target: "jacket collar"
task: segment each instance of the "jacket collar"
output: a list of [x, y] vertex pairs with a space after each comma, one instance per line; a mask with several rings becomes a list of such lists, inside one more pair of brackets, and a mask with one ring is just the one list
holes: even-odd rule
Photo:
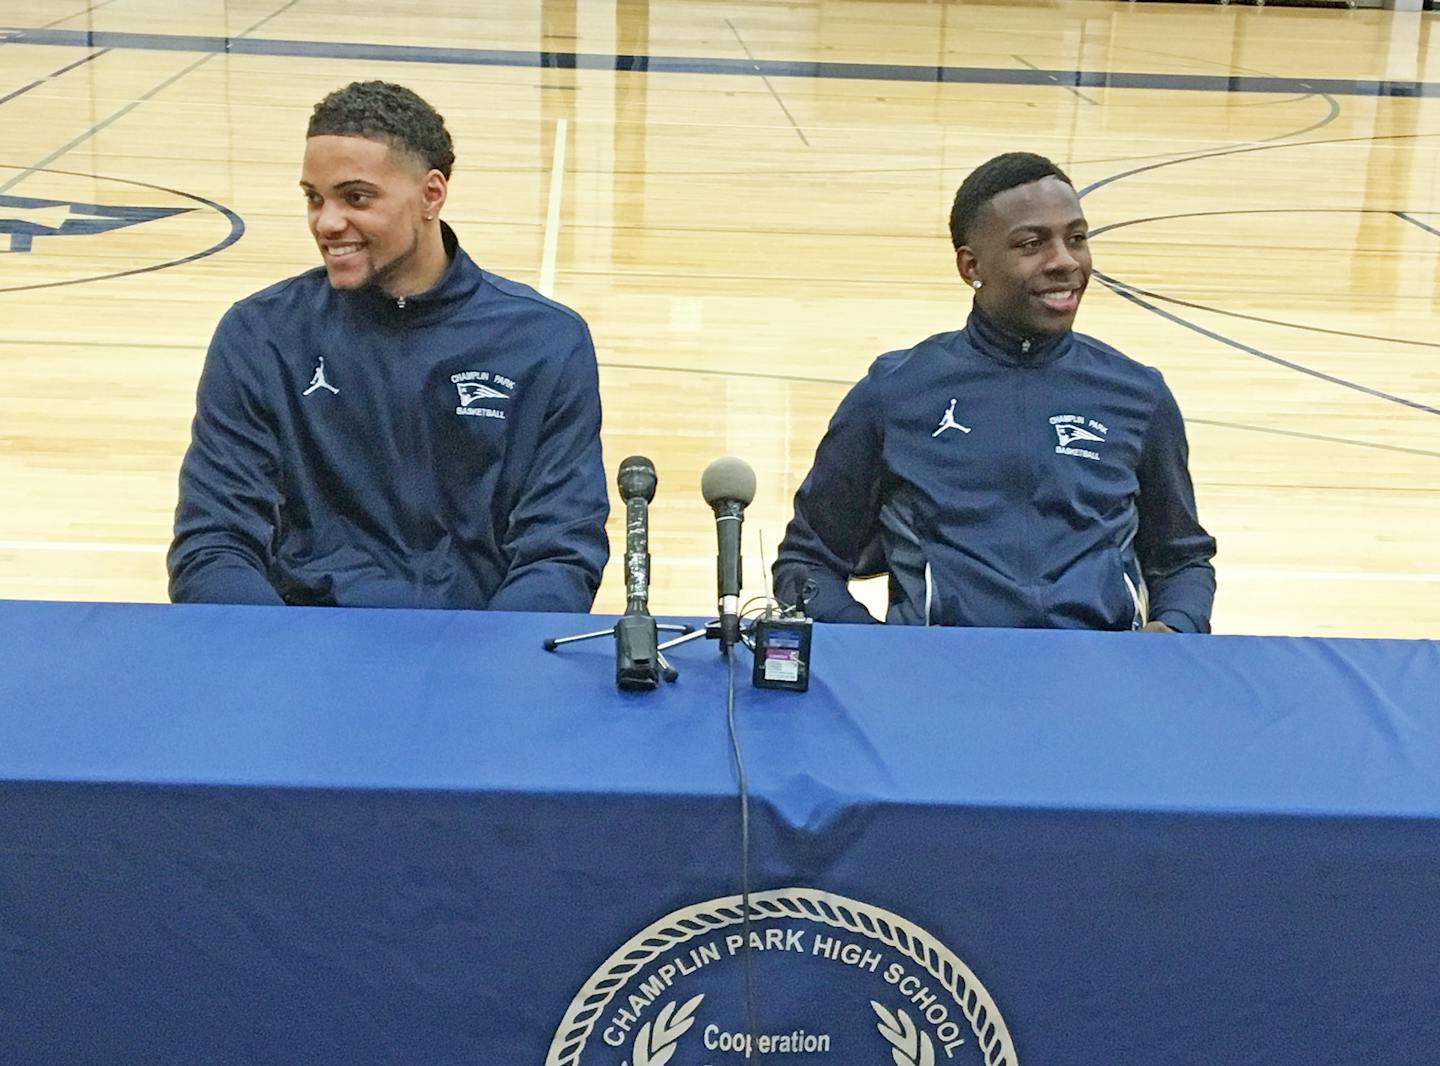
[[1040, 367], [1057, 361], [1069, 352], [1073, 344], [1073, 331], [1068, 330], [1060, 335], [1042, 334], [1022, 338], [1006, 331], [977, 308], [973, 308], [968, 318], [965, 332], [975, 349], [992, 360], [1008, 365], [1028, 367]]
[[435, 286], [425, 292], [396, 298], [376, 286], [338, 293], [361, 312], [398, 326], [422, 325], [446, 317], [470, 298], [481, 283], [482, 273], [460, 246], [456, 234], [443, 220], [440, 224], [443, 244], [449, 261], [445, 271]]

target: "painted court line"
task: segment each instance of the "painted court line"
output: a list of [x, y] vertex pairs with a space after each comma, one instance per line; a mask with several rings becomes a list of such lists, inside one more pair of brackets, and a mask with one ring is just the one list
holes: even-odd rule
[[625, 71], [643, 71], [654, 74], [699, 74], [964, 84], [1071, 86], [1076, 88], [1149, 89], [1235, 93], [1303, 93], [1374, 97], [1440, 97], [1440, 82], [1259, 76], [965, 67], [930, 65], [771, 60], [487, 49], [231, 37], [21, 28], [0, 32], [7, 43], [200, 52], [221, 54], [445, 64]]
[[547, 298], [553, 297], [555, 277], [566, 154], [568, 121], [562, 117], [556, 121], [554, 146], [552, 153], [549, 190], [538, 291]]
[[64, 552], [110, 554], [164, 554], [168, 549], [168, 544], [142, 543], [30, 540], [0, 540], [0, 552]]

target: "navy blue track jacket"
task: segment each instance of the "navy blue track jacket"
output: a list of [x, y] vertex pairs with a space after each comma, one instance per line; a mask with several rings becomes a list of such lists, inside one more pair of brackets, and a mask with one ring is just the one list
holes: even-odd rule
[[1007, 336], [976, 311], [963, 330], [931, 337], [911, 349], [882, 355], [843, 401], [818, 448], [813, 468], [795, 496], [795, 512], [774, 565], [776, 594], [790, 603], [807, 587], [811, 616], [823, 621], [874, 622], [846, 588], [850, 576], [889, 570], [889, 623], [1128, 630], [1158, 619], [1183, 632], [1208, 632], [1214, 593], [1214, 541], [1198, 523], [1182, 417], [1161, 375], [1092, 338], [1074, 333], [1025, 341]]
[[595, 353], [582, 318], [523, 285], [481, 271], [444, 228], [450, 267], [430, 292], [397, 300], [375, 290], [335, 291], [320, 267], [235, 303], [217, 327], [200, 380], [191, 444], [182, 467], [174, 539], [169, 555], [170, 591], [174, 601], [589, 611], [608, 555], [608, 502], [599, 435], [601, 417]]

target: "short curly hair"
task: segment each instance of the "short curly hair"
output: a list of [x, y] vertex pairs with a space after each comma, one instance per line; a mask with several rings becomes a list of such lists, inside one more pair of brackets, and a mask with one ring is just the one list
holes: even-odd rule
[[957, 250], [967, 243], [971, 229], [983, 207], [997, 195], [1010, 189], [1049, 177], [1055, 177], [1073, 187], [1073, 182], [1062, 170], [1047, 158], [1033, 153], [1012, 152], [997, 156], [980, 165], [965, 178], [954, 198], [949, 221], [952, 243]]
[[357, 136], [380, 141], [410, 154], [428, 168], [438, 170], [449, 180], [455, 159], [452, 139], [440, 114], [416, 93], [401, 85], [379, 81], [353, 83], [328, 95], [316, 105], [308, 123], [307, 138], [324, 135]]

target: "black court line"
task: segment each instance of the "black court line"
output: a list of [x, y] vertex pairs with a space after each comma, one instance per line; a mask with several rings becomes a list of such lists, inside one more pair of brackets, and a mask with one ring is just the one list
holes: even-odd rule
[[[1395, 344], [1433, 348], [1440, 348], [1440, 342], [1397, 337], [1325, 328], [1228, 310], [1159, 293], [1122, 282], [1128, 290], [1147, 298], [1213, 314], [1308, 332]], [[1296, 214], [1308, 216], [1329, 213], [1394, 215], [1413, 222], [1404, 212], [1383, 209], [1329, 208], [1297, 208], [1293, 209], [1251, 209], [1182, 213], [1142, 218], [1104, 225], [1091, 231], [1091, 238], [1122, 228], [1153, 222], [1238, 215]], [[1415, 223], [1439, 236], [1440, 231]]]
[[1421, 222], [1407, 213], [1402, 211], [1395, 211], [1394, 214], [1401, 219], [1418, 227], [1423, 230], [1436, 236], [1440, 236], [1440, 230]]
[[[599, 369], [704, 376], [732, 379], [752, 379], [758, 382], [771, 381], [828, 386], [848, 390], [857, 383], [852, 379], [841, 379], [728, 370], [720, 370], [672, 365], [644, 364], [602, 361]], [[1201, 418], [1193, 418], [1186, 416], [1186, 425], [1204, 425], [1213, 427], [1314, 441], [1374, 450], [1387, 451], [1440, 459], [1440, 452], [1379, 443], [1351, 438], [1325, 435], [1226, 421]]]
[[235, 37], [65, 30], [39, 27], [5, 30], [7, 43], [80, 46], [264, 56], [509, 67], [528, 67], [668, 73], [936, 83], [1054, 86], [1054, 78], [1078, 88], [1151, 89], [1229, 93], [1325, 93], [1371, 97], [1440, 97], [1440, 82], [1259, 76], [1240, 74], [1207, 75], [1075, 70], [1049, 70], [803, 61], [743, 60], [722, 58], [486, 49], [248, 38], [254, 27]]
[[1408, 338], [1401, 338], [1312, 326], [1227, 310], [1209, 305], [1185, 300], [1122, 283], [1129, 291], [1150, 299], [1212, 314], [1307, 332], [1394, 344], [1432, 348], [1440, 348], [1440, 342], [1430, 342]]
[[46, 77], [50, 78], [58, 77], [95, 59], [108, 53], [111, 49], [102, 49], [80, 59], [66, 66], [61, 68]]
[[175, 74], [97, 123], [36, 163], [24, 169], [0, 187], [1, 195], [27, 179], [30, 175], [47, 169], [49, 165], [91, 139], [100, 132], [125, 116], [214, 57], [202, 56]]
[[[194, 261], [215, 254], [236, 243], [245, 233], [244, 221], [230, 208], [200, 196], [141, 182], [128, 181], [124, 183], [156, 189], [201, 203], [220, 213], [229, 223], [229, 232], [222, 240], [209, 248], [171, 261], [107, 274], [56, 282], [6, 287], [0, 291], [9, 292], [65, 286], [156, 271]], [[64, 155], [212, 58], [213, 54], [204, 56], [105, 119], [92, 125], [90, 129], [38, 162], [22, 169], [11, 179], [0, 186], [0, 194], [5, 193], [30, 176], [47, 169], [50, 164]], [[290, 1], [244, 31], [241, 37], [254, 31], [294, 6], [299, 0]], [[110, 46], [103, 46], [94, 53], [57, 71], [55, 77], [109, 52]], [[96, 4], [78, 14], [85, 14], [103, 4]], [[10, 42], [15, 38], [5, 37], [3, 41]], [[72, 175], [76, 172], [54, 171]], [[96, 175], [79, 175], [87, 177], [101, 177]], [[81, 36], [94, 37], [88, 33]]]
[[[85, 132], [32, 166], [24, 170], [0, 187], [1, 195], [23, 181], [31, 174], [43, 169], [141, 105], [214, 57], [217, 52], [203, 56], [108, 117], [93, 125]], [[299, 0], [290, 0], [285, 5], [243, 31], [236, 40], [240, 40], [294, 6]], [[93, 41], [97, 38], [111, 36], [125, 37], [123, 34], [111, 35], [86, 31], [69, 31], [45, 30], [45, 34], [61, 33]], [[19, 37], [6, 37], [7, 43], [28, 43], [28, 35], [22, 30]], [[108, 51], [118, 46], [99, 42], [98, 46]]]
[[[1061, 83], [1057, 74], [1050, 74], [1049, 79], [1059, 87], [1064, 89], [1083, 101], [1092, 105], [1098, 105], [1097, 101], [1070, 85]], [[1031, 70], [1040, 71], [1039, 67], [1017, 54], [1012, 54], [1012, 58]]]
[[44, 78], [33, 82], [0, 98], [0, 104], [3, 104], [28, 92], [44, 83]]
[[1078, 194], [1081, 198], [1107, 185], [1141, 173], [1189, 162], [1232, 155], [1291, 148], [1300, 148], [1352, 143], [1375, 143], [1440, 137], [1440, 131], [1432, 132], [1371, 136], [1360, 136], [1280, 143], [1265, 142], [1235, 146], [1185, 156], [1180, 158], [1131, 169], [1092, 183], [1079, 190]]
[[[48, 170], [44, 172], [112, 182], [154, 190], [199, 203], [214, 210], [230, 223], [229, 231], [223, 239], [206, 249], [183, 257], [161, 263], [109, 273], [60, 281], [0, 287], [0, 293], [60, 287], [146, 273], [184, 264], [213, 255], [236, 243], [245, 233], [244, 222], [236, 212], [221, 204], [198, 195], [150, 183], [72, 171]], [[24, 169], [26, 174], [37, 172], [35, 167]]]
[[1440, 409], [1423, 403], [1354, 382], [1269, 353], [1189, 321], [1159, 307], [1139, 295], [1137, 291], [1099, 271], [1095, 271], [1092, 275], [1121, 297], [1172, 322], [1190, 329], [1206, 337], [1261, 359], [1317, 379], [1430, 414], [1440, 415]]
[[115, 0], [101, 0], [102, 2], [91, 4], [81, 11], [65, 16], [46, 24], [44, 28], [50, 29], [61, 24], [91, 13], [100, 8], [115, 2]]
[[111, 49], [107, 48], [94, 52], [59, 69], [46, 76], [0, 98], [0, 106], [42, 85], [47, 81], [58, 77], [108, 53]]
[[1324, 127], [1334, 121], [1340, 113], [1341, 109], [1339, 102], [1330, 93], [1319, 93], [1306, 98], [1312, 98], [1316, 95], [1327, 102], [1329, 106], [1328, 113], [1323, 118], [1309, 126], [1296, 131], [1262, 139], [1260, 144], [1266, 144], [1298, 137]]
[[810, 148], [810, 143], [803, 130], [768, 77], [762, 72], [751, 50], [731, 20], [726, 17], [725, 22], [732, 32], [751, 63], [759, 73], [763, 83], [767, 88], [805, 146]]
[[[1440, 459], [1440, 452], [1340, 437], [1231, 422], [1187, 417], [1186, 425], [1194, 424], [1309, 440], [1426, 457]], [[1430, 488], [1424, 487], [1414, 491], [1430, 492]], [[1307, 490], [1318, 486], [1304, 485]], [[1367, 487], [1370, 492], [1374, 487]]]
[[[1440, 415], [1439, 408], [1338, 377], [1272, 354], [1206, 328], [1161, 308], [1141, 294], [1141, 290], [1096, 270], [1093, 275], [1114, 292], [1138, 306], [1201, 335], [1235, 349], [1306, 375], [1425, 413]], [[1360, 142], [1372, 144], [1440, 136], [1440, 133], [1416, 133], [1260, 144], [1196, 154], [1169, 161], [1132, 169], [1092, 183], [1077, 192], [1081, 198], [1098, 189], [1138, 174], [1195, 161], [1254, 152]], [[1398, 212], [1394, 213], [1424, 229], [1431, 228]]]
[[1092, 183], [1078, 190], [1078, 195], [1082, 198], [1090, 193], [1115, 182], [1142, 173], [1184, 163], [1231, 155], [1291, 148], [1300, 148], [1355, 143], [1377, 143], [1440, 137], [1440, 131], [1403, 134], [1360, 136], [1280, 143], [1265, 142], [1198, 153], [1125, 171]]

